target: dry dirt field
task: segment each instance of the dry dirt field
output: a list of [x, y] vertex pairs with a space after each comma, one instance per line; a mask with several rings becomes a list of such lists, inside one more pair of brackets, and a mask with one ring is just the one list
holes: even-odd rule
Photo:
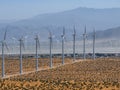
[[[5, 58], [5, 75], [19, 74], [20, 70], [20, 68], [19, 65], [20, 67], [20, 62], [18, 58]], [[23, 62], [22, 60], [23, 64], [22, 62], [23, 66], [23, 70], [22, 68], [23, 73], [26, 72], [28, 72], [35, 71], [36, 67], [36, 59], [34, 58], [23, 58]], [[49, 68], [50, 65], [49, 64], [50, 61], [49, 58], [41, 58], [39, 59], [38, 60], [38, 67], [41, 71], [41, 69], [44, 69], [47, 68], [45, 69]], [[51, 59], [53, 60], [53, 65], [54, 67], [59, 66], [61, 65], [62, 61], [61, 60], [63, 59], [59, 58], [55, 58]], [[73, 61], [71, 59], [67, 58], [65, 58], [65, 63], [70, 63]], [[0, 60], [0, 75], [1, 73], [1, 65], [2, 61], [1, 63], [1, 57]]]
[[[78, 62], [72, 63], [68, 60], [67, 62], [71, 63], [72, 64], [67, 64], [62, 66], [51, 69], [38, 71], [39, 72], [35, 72], [19, 76], [16, 76], [4, 79], [0, 79], [0, 90], [120, 90], [120, 59], [108, 59], [110, 58], [102, 59], [102, 58], [94, 61], [92, 60], [79, 60]], [[61, 63], [56, 63], [56, 64], [60, 64]], [[60, 62], [62, 61], [57, 60]], [[53, 63], [55, 64], [55, 62]], [[34, 65], [33, 66], [34, 68]]]

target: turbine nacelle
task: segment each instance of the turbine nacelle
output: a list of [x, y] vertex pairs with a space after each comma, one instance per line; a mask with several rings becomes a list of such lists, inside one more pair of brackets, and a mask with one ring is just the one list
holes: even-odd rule
[[83, 37], [85, 40], [88, 36], [86, 30], [86, 25], [85, 27]]
[[61, 36], [64, 40], [65, 37], [65, 27], [63, 27], [63, 34]]
[[74, 28], [73, 36], [76, 36], [76, 30], [74, 25], [73, 30]]
[[25, 50], [24, 39], [23, 37], [18, 40], [20, 43], [21, 47]]
[[40, 45], [39, 36], [37, 34], [34, 39], [36, 40], [36, 43], [39, 47], [40, 49]]

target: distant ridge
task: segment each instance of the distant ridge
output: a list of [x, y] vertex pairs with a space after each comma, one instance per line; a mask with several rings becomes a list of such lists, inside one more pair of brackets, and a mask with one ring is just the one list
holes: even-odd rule
[[97, 31], [97, 36], [96, 34], [97, 38], [104, 39], [104, 38], [109, 39], [119, 39], [120, 37], [120, 27], [116, 27], [118, 28], [113, 28], [102, 31]]
[[[87, 8], [80, 8], [82, 7], [78, 8], [62, 12], [46, 14], [38, 15], [32, 18], [27, 19], [23, 20], [22, 20], [15, 22], [9, 24], [9, 29], [8, 27], [9, 32], [7, 33], [9, 33], [8, 37], [17, 37], [22, 35], [26, 35], [33, 36], [37, 33], [39, 33], [41, 37], [42, 40], [45, 39], [45, 40], [49, 38], [47, 37], [48, 33], [48, 30], [51, 30], [56, 36], [60, 36], [60, 35], [62, 31], [62, 27], [65, 26], [66, 28], [67, 36], [69, 37], [71, 34], [72, 36], [73, 28], [74, 24], [76, 26], [76, 30], [79, 35], [83, 33], [84, 27], [86, 24], [87, 28], [87, 33], [92, 32], [94, 26], [98, 32], [99, 29], [99, 33], [98, 37], [106, 38], [106, 37], [108, 38], [112, 36], [117, 37], [119, 37], [119, 35], [115, 35], [119, 33], [119, 28], [109, 29], [107, 28], [119, 27], [120, 25], [120, 19], [119, 21], [120, 13], [120, 8], [101, 9]], [[5, 24], [0, 24], [0, 32], [1, 34], [5, 31], [4, 30], [3, 28], [7, 25]], [[102, 31], [100, 30], [105, 30], [108, 29], [107, 31]], [[2, 38], [2, 34], [0, 37], [1, 38]], [[46, 39], [45, 37], [46, 35]], [[112, 33], [113, 32], [115, 33]]]

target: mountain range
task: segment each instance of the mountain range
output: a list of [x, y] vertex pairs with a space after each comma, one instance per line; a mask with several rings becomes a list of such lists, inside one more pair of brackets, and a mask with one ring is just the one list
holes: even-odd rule
[[[120, 8], [115, 8], [101, 9], [85, 8], [80, 8], [82, 7], [71, 10], [57, 13], [53, 13], [38, 15], [32, 18], [27, 19], [9, 23], [0, 23], [0, 34], [1, 32], [0, 38], [3, 38], [3, 35], [6, 29], [5, 28], [7, 27], [8, 33], [7, 37], [9, 38], [7, 39], [13, 38], [11, 37], [19, 38], [23, 36], [28, 36], [32, 39], [33, 38], [35, 34], [39, 34], [42, 41], [48, 39], [49, 33], [50, 30], [56, 37], [57, 35], [57, 39], [59, 39], [62, 33], [62, 30], [64, 26], [66, 29], [66, 38], [67, 36], [70, 40], [73, 32], [73, 27], [75, 24], [77, 34], [80, 35], [82, 35], [84, 30], [85, 25], [87, 28], [87, 33], [92, 32], [94, 27], [96, 28], [98, 38], [109, 38], [116, 37], [116, 38], [120, 37], [119, 33], [120, 31], [120, 22], [119, 18], [120, 14]], [[110, 28], [112, 29], [109, 29]]]

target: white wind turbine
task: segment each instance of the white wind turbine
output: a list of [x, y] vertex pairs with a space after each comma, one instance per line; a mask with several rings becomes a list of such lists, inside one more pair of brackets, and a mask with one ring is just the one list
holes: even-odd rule
[[49, 30], [49, 34], [50, 44], [50, 67], [51, 69], [53, 65], [51, 64], [53, 63], [52, 58], [52, 45], [53, 41], [52, 38], [53, 40], [52, 34]]
[[76, 58], [75, 57], [75, 46], [76, 34], [75, 26], [74, 25], [74, 29], [73, 38], [73, 60], [74, 62]]
[[4, 35], [4, 39], [1, 41], [2, 45], [2, 77], [6, 76], [5, 75], [5, 65], [4, 67], [5, 63], [4, 58], [5, 60], [4, 53], [4, 48], [6, 47], [8, 51], [8, 47], [6, 43], [6, 40], [7, 28]]
[[36, 71], [38, 71], [38, 48], [40, 48], [40, 44], [38, 35], [37, 34], [35, 38], [36, 44]]
[[14, 56], [15, 52], [15, 46], [17, 39], [14, 37], [12, 37], [12, 39], [14, 44], [12, 48], [13, 54]]
[[24, 45], [24, 41], [23, 37], [19, 39], [20, 45], [20, 74], [22, 74], [22, 49], [25, 49]]
[[96, 33], [94, 28], [93, 33], [93, 60], [95, 60], [95, 45]]
[[86, 31], [86, 25], [85, 27], [83, 37], [83, 59], [86, 59], [86, 40], [87, 36]]
[[63, 26], [63, 34], [61, 35], [62, 39], [62, 64], [64, 64], [64, 47], [65, 35], [65, 28]]
[[[27, 35], [24, 37], [25, 41], [25, 46], [28, 46], [28, 36]], [[26, 47], [25, 47], [26, 49], [28, 48]]]

